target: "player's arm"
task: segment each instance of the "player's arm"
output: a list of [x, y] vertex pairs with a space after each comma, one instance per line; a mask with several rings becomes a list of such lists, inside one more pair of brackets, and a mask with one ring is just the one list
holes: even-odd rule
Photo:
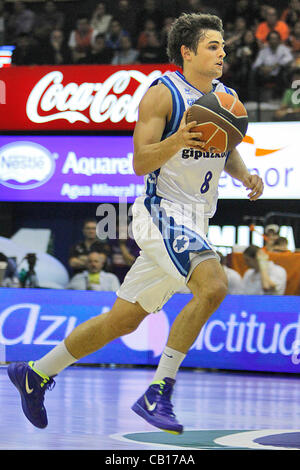
[[133, 137], [134, 145], [134, 157], [133, 164], [134, 170], [137, 175], [144, 175], [154, 171], [159, 168], [165, 163], [177, 152], [182, 148], [187, 147], [187, 148], [194, 147], [200, 149], [203, 144], [200, 140], [202, 134], [198, 132], [190, 132], [191, 128], [197, 123], [195, 121], [185, 125], [185, 113], [182, 119], [181, 124], [177, 132], [162, 141], [161, 138], [167, 122], [170, 118], [172, 113], [172, 99], [170, 91], [164, 85], [160, 84], [150, 88], [141, 101], [139, 108], [139, 117], [135, 129]]
[[255, 174], [250, 174], [240, 154], [237, 149], [233, 149], [230, 153], [225, 166], [225, 172], [235, 179], [239, 180], [245, 187], [252, 191], [247, 195], [251, 201], [255, 201], [262, 195], [264, 186], [261, 177]]

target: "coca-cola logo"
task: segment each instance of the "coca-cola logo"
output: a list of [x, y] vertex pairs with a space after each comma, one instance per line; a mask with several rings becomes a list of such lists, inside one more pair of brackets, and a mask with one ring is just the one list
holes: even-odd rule
[[[152, 82], [162, 75], [162, 71], [156, 70], [147, 75], [137, 70], [119, 70], [110, 76], [102, 83], [97, 83], [84, 82], [80, 84], [73, 82], [63, 84], [64, 75], [61, 71], [56, 70], [46, 74], [36, 84], [29, 95], [26, 106], [26, 112], [29, 120], [35, 123], [44, 123], [60, 119], [67, 120], [70, 124], [80, 121], [87, 124], [91, 121], [95, 123], [102, 123], [109, 120], [113, 123], [118, 123], [124, 119], [129, 123], [136, 123], [139, 103]], [[133, 93], [126, 93], [133, 80], [138, 84]]]

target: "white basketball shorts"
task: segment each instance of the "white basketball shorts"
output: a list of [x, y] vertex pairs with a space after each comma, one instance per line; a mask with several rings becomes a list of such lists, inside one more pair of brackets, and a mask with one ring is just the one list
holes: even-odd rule
[[159, 311], [171, 296], [176, 292], [184, 290], [195, 267], [202, 261], [213, 258], [219, 259], [218, 255], [208, 241], [205, 235], [207, 228], [207, 221], [202, 217], [195, 221], [188, 207], [185, 211], [182, 206], [156, 196], [142, 196], [137, 198], [132, 208], [133, 213], [132, 230], [136, 242], [141, 250], [140, 254], [126, 276], [122, 284], [117, 292], [117, 296], [132, 303], [138, 302], [147, 312], [152, 313]]

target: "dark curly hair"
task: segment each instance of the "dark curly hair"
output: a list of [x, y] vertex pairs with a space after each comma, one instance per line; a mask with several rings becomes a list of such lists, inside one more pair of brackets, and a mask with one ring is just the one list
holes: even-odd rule
[[183, 44], [196, 54], [199, 41], [204, 35], [204, 31], [208, 29], [218, 31], [223, 35], [224, 34], [222, 21], [218, 16], [209, 14], [194, 14], [196, 13], [188, 14], [184, 13], [176, 19], [172, 25], [168, 35], [167, 54], [170, 61], [176, 65], [182, 67], [183, 65], [183, 58], [180, 49]]

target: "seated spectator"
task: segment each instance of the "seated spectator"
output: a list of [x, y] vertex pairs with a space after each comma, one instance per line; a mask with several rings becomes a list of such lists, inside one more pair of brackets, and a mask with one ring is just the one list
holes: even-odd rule
[[251, 245], [243, 252], [244, 259], [249, 269], [245, 273], [242, 281], [243, 293], [246, 295], [284, 295], [286, 287], [287, 277], [286, 270], [282, 267], [269, 260], [268, 255], [265, 251], [255, 245]]
[[300, 18], [300, 0], [290, 0], [289, 3], [288, 7], [284, 9], [280, 17], [280, 20], [285, 22], [291, 29]]
[[227, 52], [228, 51], [233, 51], [242, 44], [243, 38], [246, 32], [250, 30], [247, 29], [246, 19], [242, 17], [237, 17], [234, 23], [233, 32], [227, 37], [225, 43]]
[[76, 24], [76, 29], [72, 31], [69, 38], [68, 45], [72, 52], [72, 58], [74, 63], [76, 63], [81, 59], [85, 58], [92, 44], [94, 36], [94, 31], [89, 22], [89, 18], [84, 15], [78, 18]]
[[103, 269], [105, 265], [107, 257], [106, 252], [92, 251], [87, 255], [86, 269], [82, 272], [77, 274], [72, 278], [67, 287], [68, 289], [81, 290], [106, 291], [116, 291], [120, 287], [120, 283], [118, 279], [114, 274], [106, 272]]
[[224, 6], [224, 9], [221, 16], [225, 25], [230, 22], [239, 17], [243, 17], [247, 21], [251, 20], [252, 21], [258, 17], [257, 6], [256, 2], [253, 2], [253, 0], [237, 0], [234, 2], [230, 2], [230, 8], [226, 7], [226, 3]]
[[296, 53], [300, 52], [300, 21], [297, 21], [294, 26], [291, 32], [290, 36], [288, 40], [288, 44], [294, 57]]
[[106, 42], [106, 46], [110, 48], [114, 51], [116, 51], [120, 49], [121, 42], [121, 38], [129, 33], [125, 30], [123, 28], [119, 21], [115, 19], [112, 19], [110, 26], [105, 38]]
[[19, 274], [19, 278], [21, 287], [24, 288], [39, 288], [39, 281], [35, 270], [35, 266], [37, 261], [37, 257], [35, 253], [28, 253], [25, 257], [26, 262], [27, 260], [28, 265], [28, 269], [22, 268], [22, 269]]
[[11, 57], [11, 61], [12, 65], [33, 65], [40, 64], [41, 56], [40, 52], [35, 44], [35, 43], [30, 35], [26, 33], [21, 33], [18, 37], [16, 43], [15, 49], [14, 49]]
[[64, 23], [64, 16], [63, 12], [59, 11], [55, 2], [47, 0], [44, 4], [42, 11], [38, 14], [36, 14], [34, 25], [34, 27], [43, 28], [47, 31], [48, 38], [52, 30], [58, 29], [63, 31]]
[[135, 40], [137, 33], [137, 13], [135, 5], [133, 4], [133, 0], [119, 0], [114, 2], [115, 6], [113, 12], [113, 16], [126, 30], [131, 38], [131, 39], [135, 44]]
[[9, 15], [8, 10], [7, 12], [6, 6], [4, 2], [4, 0], [0, 0], [0, 45], [4, 45], [6, 42], [6, 36], [7, 22]]
[[99, 2], [92, 14], [91, 21], [91, 26], [95, 32], [96, 35], [101, 34], [105, 34], [108, 30], [110, 23], [112, 19], [112, 15], [108, 13], [107, 12], [106, 3], [104, 2]]
[[163, 55], [162, 59], [162, 63], [168, 63], [169, 61], [167, 53], [167, 47], [168, 35], [172, 25], [175, 19], [173, 16], [168, 16], [164, 18], [163, 24], [160, 36], [160, 40], [162, 49], [162, 55]]
[[266, 44], [268, 41], [268, 37], [269, 33], [273, 31], [277, 31], [280, 37], [281, 41], [285, 42], [289, 37], [290, 31], [288, 26], [285, 22], [278, 19], [278, 14], [275, 8], [269, 7], [266, 14], [266, 21], [261, 22], [258, 26], [256, 30], [256, 37], [262, 44]]
[[58, 29], [54, 29], [51, 33], [48, 43], [44, 46], [42, 54], [43, 64], [52, 65], [72, 64], [72, 56], [71, 51], [68, 45], [66, 44], [63, 31]]
[[276, 224], [270, 224], [265, 227], [264, 232], [265, 240], [264, 249], [271, 252], [274, 244], [277, 240], [279, 236], [279, 226]]
[[35, 13], [25, 5], [25, 3], [21, 1], [15, 1], [14, 4], [14, 8], [13, 13], [8, 16], [6, 26], [7, 39], [10, 43], [14, 43], [19, 36], [24, 33], [28, 34], [32, 33], [35, 20]]
[[294, 59], [289, 48], [285, 45], [281, 43], [279, 32], [273, 31], [268, 36], [268, 45], [260, 50], [253, 65], [253, 70], [256, 76], [256, 86], [259, 88], [263, 88], [265, 92], [269, 89], [269, 96], [264, 98], [266, 100], [269, 98], [277, 98], [281, 95], [282, 91], [285, 87], [285, 83], [288, 69]]
[[86, 270], [87, 262], [87, 255], [92, 251], [98, 251], [105, 252], [109, 256], [111, 251], [109, 246], [107, 240], [101, 240], [97, 238], [96, 228], [97, 226], [97, 221], [93, 219], [88, 219], [84, 222], [82, 231], [83, 233], [84, 239], [78, 242], [73, 246], [71, 247], [69, 257], [69, 265], [72, 269], [74, 274], [80, 273]]
[[226, 257], [224, 256], [219, 252], [218, 253], [220, 260], [221, 264], [225, 272], [228, 282], [228, 289], [227, 293], [230, 295], [242, 295], [243, 293], [242, 282], [242, 278], [239, 273], [235, 270], [227, 266], [226, 261]]
[[251, 84], [250, 79], [252, 66], [254, 61], [257, 56], [259, 49], [258, 43], [254, 34], [250, 29], [243, 35], [241, 44], [233, 55], [234, 59], [230, 65], [232, 74], [232, 78], [235, 83], [235, 87], [239, 90], [239, 96], [242, 101], [248, 101], [250, 97], [250, 88]]
[[164, 15], [160, 8], [158, 0], [144, 0], [141, 4], [141, 9], [138, 11], [137, 16], [138, 33], [141, 31], [146, 20], [150, 19], [155, 23], [157, 31], [160, 31], [162, 26], [163, 22]]
[[275, 111], [274, 118], [275, 121], [300, 121], [300, 102], [299, 95], [296, 88], [292, 86], [296, 80], [300, 82], [300, 68], [293, 71], [292, 74], [291, 86], [287, 88], [284, 92], [281, 103], [279, 109]]
[[165, 55], [157, 33], [156, 31], [152, 31], [148, 33], [148, 40], [147, 45], [140, 49], [139, 58], [140, 63], [144, 64], [151, 63], [156, 64], [162, 63], [165, 58]]
[[273, 252], [287, 252], [291, 251], [288, 249], [288, 241], [286, 237], [281, 237], [281, 236], [277, 238], [274, 243], [271, 250]]
[[0, 253], [0, 286], [3, 287], [11, 287], [16, 288], [20, 287], [20, 284], [18, 276], [17, 269], [15, 261], [11, 258], [7, 257], [4, 253]]
[[137, 49], [139, 50], [143, 47], [147, 46], [148, 44], [148, 34], [152, 32], [156, 32], [156, 26], [155, 22], [151, 19], [147, 19], [144, 24], [144, 26], [141, 32], [139, 33], [137, 41]]
[[87, 54], [83, 59], [78, 61], [78, 63], [93, 64], [111, 64], [113, 57], [113, 50], [106, 46], [105, 38], [104, 34], [96, 34], [96, 36], [90, 50]]
[[132, 47], [132, 43], [130, 37], [127, 35], [125, 35], [120, 38], [120, 45], [119, 49], [115, 51], [112, 61], [112, 65], [117, 65], [136, 64], [139, 54], [137, 50]]
[[128, 235], [128, 226], [121, 225], [118, 219], [116, 226], [116, 238], [109, 241], [111, 251], [112, 265], [110, 270], [116, 275], [121, 283], [122, 283], [126, 275], [130, 268], [134, 263], [138, 255], [139, 255], [140, 249], [133, 238]]

